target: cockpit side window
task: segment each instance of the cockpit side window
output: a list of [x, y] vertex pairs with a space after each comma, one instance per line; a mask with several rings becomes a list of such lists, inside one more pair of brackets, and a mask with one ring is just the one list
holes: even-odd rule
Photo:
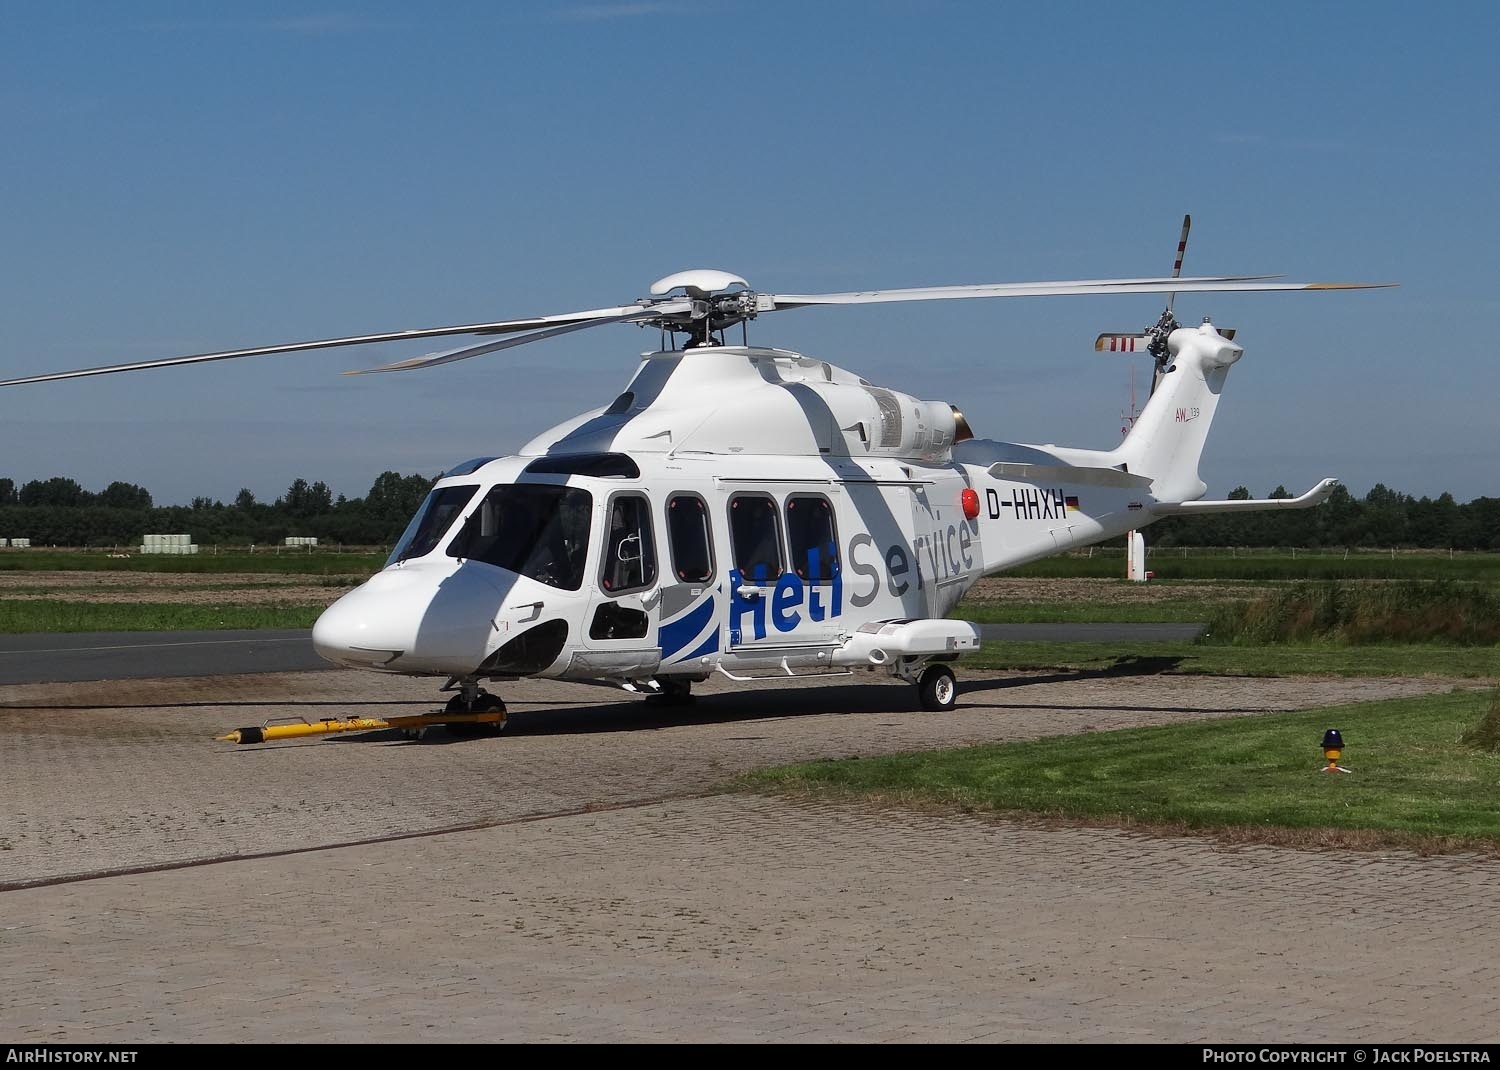
[[387, 566], [399, 562], [423, 557], [432, 552], [453, 524], [456, 518], [478, 489], [478, 485], [458, 485], [433, 489], [400, 538], [386, 562]]
[[489, 491], [467, 519], [463, 529], [448, 548], [449, 556], [485, 562], [563, 590], [578, 590], [583, 582], [593, 497], [584, 489], [551, 484], [499, 484]]
[[620, 494], [611, 499], [600, 585], [607, 594], [616, 595], [650, 586], [656, 581], [657, 564], [648, 502], [645, 497], [634, 494]]

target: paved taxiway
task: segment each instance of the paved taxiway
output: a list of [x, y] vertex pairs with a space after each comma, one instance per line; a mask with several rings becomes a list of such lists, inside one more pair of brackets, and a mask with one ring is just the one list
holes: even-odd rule
[[266, 672], [310, 671], [333, 667], [314, 652], [308, 630], [267, 630], [67, 633], [34, 633], [0, 636], [0, 685], [47, 682], [68, 682], [159, 677], [183, 677]]
[[[230, 630], [213, 631], [29, 634], [0, 636], [0, 684], [204, 676], [238, 673], [295, 672], [333, 668], [313, 651], [309, 630]], [[980, 626], [986, 641], [1077, 641], [1122, 642], [1192, 640], [1205, 625], [1168, 623], [1106, 624], [1076, 623], [1068, 624], [989, 624]]]
[[211, 741], [216, 732], [273, 718], [419, 711], [434, 705], [431, 681], [329, 672], [0, 687], [6, 818], [0, 829], [0, 1035], [11, 1041], [838, 1041], [842, 1040], [1493, 1041], [1500, 1010], [1500, 940], [1488, 918], [1500, 867], [1486, 858], [1308, 852], [983, 818], [819, 805], [712, 792], [728, 776], [760, 765], [1268, 711], [1441, 689], [1427, 680], [1238, 680], [1147, 674], [963, 674], [959, 710], [941, 715], [912, 712], [908, 686], [779, 683], [732, 690], [716, 681], [698, 705], [674, 717], [601, 689], [529, 681], [506, 688], [514, 716], [506, 737], [456, 740], [439, 731], [413, 742], [388, 731], [246, 748]]

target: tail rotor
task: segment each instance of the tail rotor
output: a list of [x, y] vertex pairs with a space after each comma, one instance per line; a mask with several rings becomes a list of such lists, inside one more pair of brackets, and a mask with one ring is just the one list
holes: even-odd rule
[[[1095, 349], [1099, 352], [1147, 352], [1153, 357], [1154, 365], [1151, 392], [1155, 393], [1170, 359], [1168, 339], [1172, 332], [1181, 326], [1172, 312], [1176, 293], [1171, 291], [1167, 298], [1164, 309], [1156, 323], [1137, 333], [1103, 333], [1096, 338]], [[1191, 224], [1191, 215], [1185, 213], [1180, 233], [1171, 279], [1180, 278]], [[1231, 329], [1219, 331], [1225, 338], [1232, 339], [1235, 332]]]

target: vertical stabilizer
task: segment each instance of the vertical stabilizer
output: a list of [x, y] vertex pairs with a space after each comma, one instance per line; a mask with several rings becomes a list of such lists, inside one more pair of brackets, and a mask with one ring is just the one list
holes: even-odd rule
[[1199, 462], [1229, 367], [1242, 356], [1244, 350], [1205, 322], [1201, 327], [1175, 329], [1167, 340], [1170, 356], [1156, 388], [1116, 455], [1126, 464], [1129, 472], [1153, 479], [1152, 495], [1163, 502], [1199, 499], [1207, 489], [1198, 474]]

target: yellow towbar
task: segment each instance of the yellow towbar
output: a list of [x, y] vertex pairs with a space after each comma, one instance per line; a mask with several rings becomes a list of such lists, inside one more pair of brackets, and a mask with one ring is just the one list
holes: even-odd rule
[[365, 731], [391, 728], [404, 729], [422, 729], [437, 725], [504, 725], [507, 719], [505, 712], [496, 711], [470, 714], [439, 714], [400, 716], [385, 718], [362, 717], [343, 719], [327, 718], [314, 722], [303, 719], [290, 723], [269, 723], [262, 726], [237, 729], [214, 739], [239, 744], [251, 744], [310, 736], [321, 736], [351, 731]]

